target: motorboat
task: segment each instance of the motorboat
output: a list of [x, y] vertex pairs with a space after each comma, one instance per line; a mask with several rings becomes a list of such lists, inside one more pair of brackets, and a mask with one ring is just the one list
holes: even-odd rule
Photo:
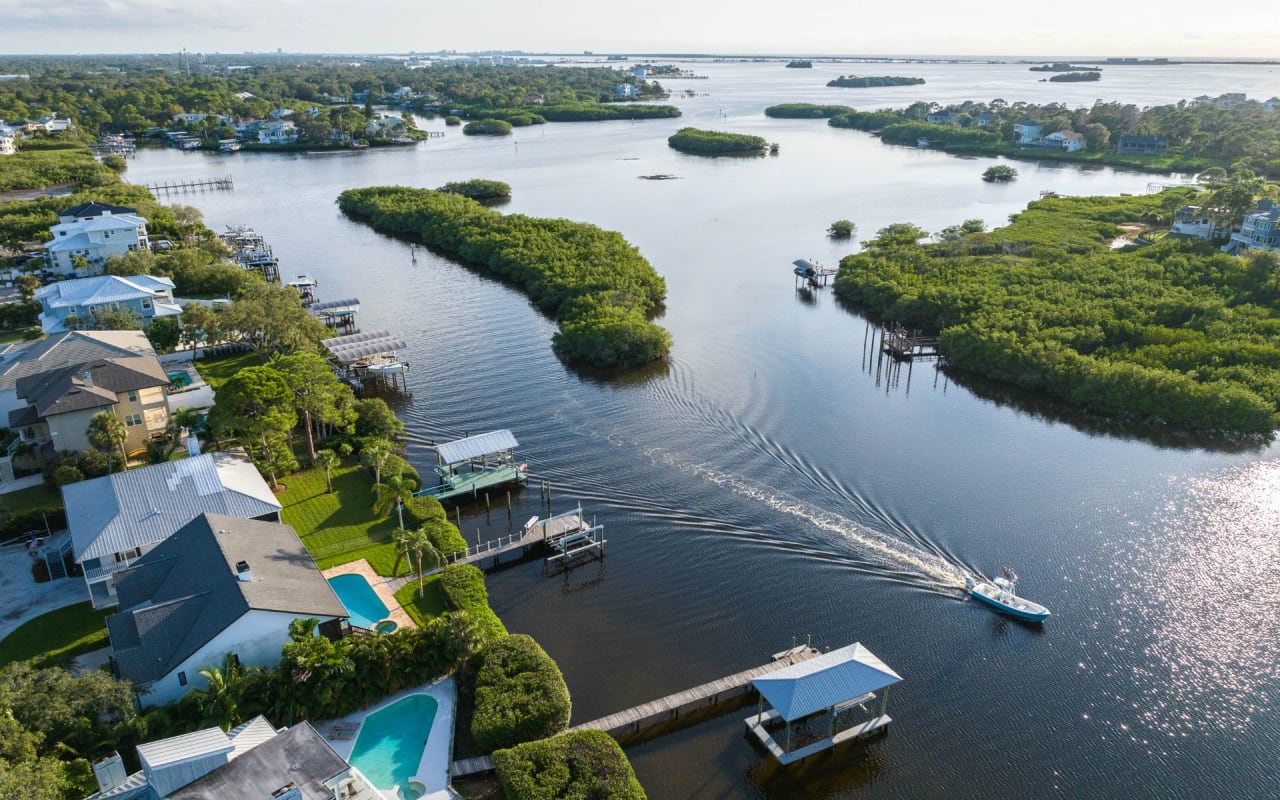
[[1017, 574], [1010, 568], [1005, 566], [1002, 575], [990, 581], [983, 579], [976, 580], [972, 577], [966, 577], [966, 587], [972, 597], [1002, 612], [1019, 619], [1034, 622], [1042, 622], [1050, 616], [1050, 611], [1042, 605], [1016, 595]]

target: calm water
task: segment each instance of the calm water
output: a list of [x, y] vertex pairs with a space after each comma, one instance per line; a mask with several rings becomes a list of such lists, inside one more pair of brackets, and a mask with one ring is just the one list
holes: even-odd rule
[[[410, 342], [412, 397], [398, 405], [411, 430], [410, 458], [422, 468], [433, 461], [425, 443], [503, 426], [515, 431], [534, 478], [552, 480], [557, 512], [579, 501], [607, 527], [609, 557], [565, 576], [545, 577], [536, 562], [492, 574], [491, 600], [511, 630], [532, 633], [560, 663], [574, 696], [574, 721], [584, 721], [756, 664], [807, 635], [823, 649], [861, 641], [905, 677], [891, 696], [892, 732], [882, 740], [781, 772], [746, 739], [739, 713], [628, 750], [652, 798], [1261, 797], [1280, 797], [1280, 697], [1280, 467], [1273, 447], [1234, 446], [1109, 427], [999, 390], [949, 378], [924, 363], [890, 381], [865, 360], [866, 322], [838, 305], [830, 292], [796, 293], [789, 263], [802, 256], [832, 264], [854, 247], [823, 236], [830, 221], [850, 217], [865, 234], [904, 220], [934, 231], [973, 216], [995, 226], [1047, 189], [1064, 194], [1142, 192], [1156, 176], [1019, 163], [1019, 181], [993, 186], [978, 179], [989, 162], [896, 147], [818, 122], [765, 120], [764, 106], [798, 99], [872, 107], [964, 98], [1088, 102], [1099, 95], [1145, 105], [1229, 90], [1266, 98], [1280, 92], [1276, 67], [1114, 68], [1095, 86], [1041, 84], [1023, 66], [877, 65], [788, 70], [776, 64], [695, 64], [709, 80], [668, 82], [701, 94], [678, 100], [683, 120], [542, 126], [502, 139], [467, 139], [454, 130], [417, 148], [325, 156], [140, 154], [127, 173], [133, 181], [232, 174], [236, 191], [177, 197], [201, 208], [211, 226], [251, 223], [273, 243], [285, 274], [308, 272], [319, 279], [321, 299], [360, 296], [362, 329], [391, 328]], [[669, 282], [666, 324], [676, 340], [670, 363], [621, 379], [598, 380], [567, 370], [549, 352], [553, 326], [519, 295], [445, 260], [419, 253], [339, 216], [333, 200], [344, 188], [392, 183], [429, 187], [472, 176], [505, 180], [515, 189], [506, 211], [574, 218], [624, 232]], [[965, 573], [1016, 564], [1024, 593], [1055, 612], [1043, 629], [1023, 627], [961, 598]], [[707, 160], [671, 152], [664, 138], [687, 124], [761, 134], [782, 145], [778, 158]], [[930, 84], [868, 94], [822, 87], [831, 76], [853, 73], [924, 75]], [[467, 537], [508, 530], [506, 510], [464, 516]], [[536, 487], [517, 496], [516, 525], [541, 507]]]

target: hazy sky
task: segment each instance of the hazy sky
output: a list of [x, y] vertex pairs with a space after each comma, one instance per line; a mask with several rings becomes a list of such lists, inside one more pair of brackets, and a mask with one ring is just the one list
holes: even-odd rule
[[0, 0], [0, 53], [100, 53], [193, 51], [233, 53], [282, 49], [293, 52], [387, 52], [501, 49], [553, 52], [683, 52], [795, 54], [974, 54], [1050, 56], [1177, 56], [1263, 58], [1280, 57], [1280, 3], [1206, 5], [1202, 0], [1079, 0], [1073, 3], [934, 0], [798, 0], [794, 2], [663, 0], [629, 3], [594, 0], [233, 0]]

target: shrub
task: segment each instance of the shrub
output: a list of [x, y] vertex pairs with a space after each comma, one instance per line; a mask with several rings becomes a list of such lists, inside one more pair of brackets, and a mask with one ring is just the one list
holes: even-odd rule
[[526, 635], [511, 635], [490, 644], [484, 651], [476, 679], [475, 706], [471, 732], [478, 745], [488, 752], [555, 735], [567, 728], [571, 713], [569, 692], [559, 668], [534, 639]]
[[462, 124], [462, 121], [460, 117], [455, 115], [450, 115], [445, 117], [445, 122], [446, 126], [458, 126]]
[[645, 800], [646, 796], [624, 752], [614, 739], [602, 731], [589, 730], [563, 733], [552, 738], [523, 744], [494, 753], [495, 768], [505, 796], [509, 800]]
[[432, 544], [446, 557], [459, 553], [466, 553], [468, 549], [468, 543], [455, 525], [443, 519], [439, 519], [442, 524], [435, 524], [428, 526], [428, 533]]
[[467, 123], [463, 129], [464, 135], [511, 135], [513, 128], [512, 124], [503, 120], [491, 119], [483, 119]]
[[447, 566], [441, 574], [441, 589], [450, 605], [454, 609], [468, 612], [478, 624], [487, 640], [494, 640], [506, 636], [507, 632], [502, 622], [489, 606], [487, 590], [482, 572], [471, 564]]
[[1019, 172], [1014, 168], [1007, 165], [995, 165], [986, 169], [982, 175], [982, 179], [987, 182], [1009, 182], [1015, 180]]
[[511, 186], [504, 182], [495, 180], [473, 179], [465, 182], [452, 182], [440, 187], [439, 191], [456, 194], [479, 200], [510, 198], [511, 194]]
[[828, 234], [833, 238], [850, 238], [856, 229], [856, 225], [851, 221], [843, 218], [832, 223], [828, 229]]
[[681, 152], [696, 154], [709, 154], [714, 155], [762, 153], [770, 147], [764, 138], [752, 135], [704, 130], [686, 127], [669, 137], [668, 142], [669, 146]]

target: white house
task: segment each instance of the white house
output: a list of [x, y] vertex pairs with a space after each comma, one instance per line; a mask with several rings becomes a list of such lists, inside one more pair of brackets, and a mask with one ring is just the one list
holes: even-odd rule
[[94, 607], [109, 606], [117, 602], [113, 575], [136, 561], [204, 511], [255, 520], [279, 521], [281, 505], [243, 451], [223, 451], [109, 475], [65, 485], [62, 492], [75, 561], [81, 565]]
[[930, 113], [926, 117], [926, 122], [930, 124], [949, 125], [954, 124], [957, 120], [959, 116], [955, 111], [944, 109]]
[[632, 84], [619, 84], [614, 87], [614, 96], [619, 98], [634, 97], [638, 95], [637, 87]]
[[16, 153], [16, 145], [18, 134], [17, 129], [6, 125], [0, 119], [0, 155], [12, 155]]
[[262, 144], [287, 144], [296, 143], [298, 136], [298, 132], [294, 123], [286, 120], [286, 121], [260, 125], [257, 130], [258, 142]]
[[46, 117], [42, 117], [32, 122], [27, 123], [26, 128], [33, 131], [54, 132], [70, 130], [74, 125], [68, 118], [60, 118], [56, 115]]
[[1013, 128], [1017, 143], [1022, 144], [1030, 144], [1041, 138], [1042, 125], [1031, 121], [1024, 120], [1014, 124]]
[[366, 135], [371, 138], [390, 138], [398, 135], [403, 132], [404, 121], [401, 117], [388, 115], [381, 115], [369, 120], [366, 126]]
[[206, 688], [207, 683], [198, 671], [235, 655], [243, 666], [274, 667], [279, 663], [282, 646], [290, 641], [289, 626], [296, 619], [317, 618], [321, 634], [333, 639], [343, 636], [348, 611], [316, 565], [291, 526], [207, 513], [195, 517], [134, 563], [116, 574], [116, 586], [121, 610], [106, 620], [111, 646], [111, 664], [116, 676], [145, 691], [140, 700], [144, 706], [171, 703], [193, 688]]
[[[126, 254], [132, 251], [149, 249], [145, 218], [137, 216], [135, 209], [98, 203], [85, 203], [58, 212], [60, 222], [49, 229], [52, 239], [46, 246], [54, 272], [66, 275], [95, 272], [101, 269], [108, 256]], [[77, 268], [76, 260], [83, 258], [87, 268]]]
[[1067, 152], [1074, 152], [1084, 150], [1086, 142], [1083, 134], [1071, 131], [1057, 131], [1043, 137], [1041, 141], [1043, 146], [1053, 149], [1060, 149]]
[[1186, 206], [1177, 211], [1170, 229], [1171, 233], [1176, 233], [1206, 240], [1213, 239], [1217, 232], [1217, 223], [1205, 210], [1197, 206]]
[[68, 318], [73, 316], [81, 320], [91, 319], [94, 313], [108, 310], [135, 312], [145, 326], [155, 317], [178, 316], [182, 310], [173, 297], [174, 284], [171, 278], [146, 275], [123, 276], [102, 275], [93, 277], [54, 282], [36, 289], [34, 297], [42, 306], [40, 318], [41, 326], [46, 333], [65, 331]]
[[293, 109], [283, 108], [279, 108], [269, 112], [269, 116], [274, 120], [281, 121], [288, 117], [293, 115], [294, 113]]

